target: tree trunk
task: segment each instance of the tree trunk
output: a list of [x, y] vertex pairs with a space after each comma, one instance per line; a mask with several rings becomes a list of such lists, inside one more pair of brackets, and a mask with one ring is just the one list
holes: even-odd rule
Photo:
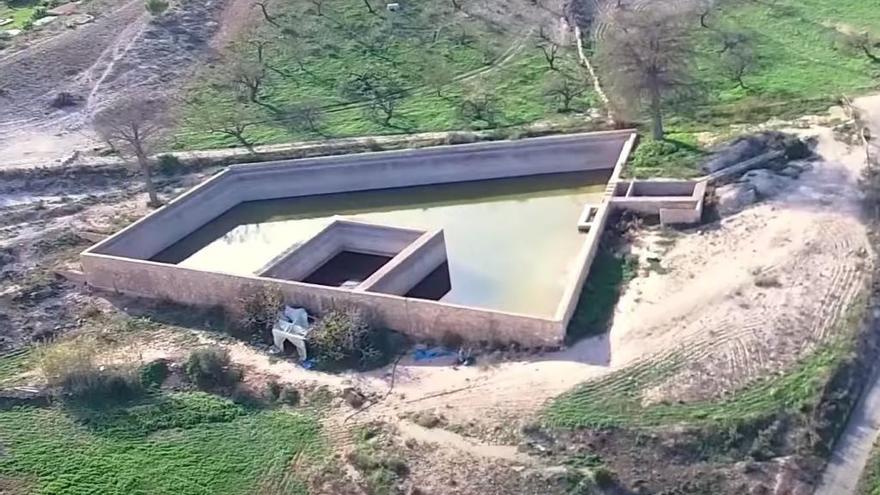
[[862, 49], [865, 54], [871, 61], [876, 63], [880, 63], [880, 57], [874, 54], [868, 46], [863, 46]]
[[660, 141], [664, 139], [665, 135], [663, 127], [662, 116], [661, 96], [658, 88], [652, 86], [651, 91], [650, 111], [652, 120], [652, 135], [655, 140]]
[[254, 146], [249, 140], [244, 137], [243, 133], [237, 133], [233, 135], [239, 142], [244, 147], [252, 154], [256, 153]]
[[147, 193], [149, 198], [148, 205], [152, 207], [157, 207], [161, 205], [152, 177], [150, 165], [147, 156], [141, 151], [136, 152], [137, 160], [143, 176]]
[[375, 14], [375, 12], [372, 6], [369, 1], [370, 0], [363, 0], [363, 2], [368, 10], [370, 14]]

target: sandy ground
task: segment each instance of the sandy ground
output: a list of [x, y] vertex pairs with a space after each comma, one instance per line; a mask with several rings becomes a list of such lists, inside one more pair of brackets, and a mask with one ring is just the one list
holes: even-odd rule
[[[880, 434], [880, 374], [875, 374], [872, 383], [868, 384], [860, 401], [856, 404], [845, 430], [838, 441], [820, 484], [815, 493], [817, 495], [848, 495], [855, 492], [859, 480]], [[874, 136], [880, 135], [880, 98], [864, 98], [854, 102], [862, 111], [864, 120]], [[872, 153], [880, 153], [880, 146], [875, 142], [872, 147]]]
[[[161, 17], [153, 18], [145, 11], [142, 0], [107, 0], [95, 8], [95, 22], [53, 33], [47, 32], [14, 51], [0, 55], [0, 89], [0, 168], [59, 165], [68, 161], [74, 153], [87, 154], [102, 146], [91, 131], [91, 118], [106, 105], [139, 92], [171, 94], [179, 90], [199, 63], [233, 38], [237, 31], [246, 27], [253, 18], [250, 0], [195, 0], [177, 3]], [[77, 98], [77, 105], [61, 109], [49, 105], [59, 92], [67, 92]]]

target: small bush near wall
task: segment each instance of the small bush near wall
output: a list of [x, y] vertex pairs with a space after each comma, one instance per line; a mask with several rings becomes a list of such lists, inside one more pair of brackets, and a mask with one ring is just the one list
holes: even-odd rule
[[49, 346], [41, 351], [40, 367], [50, 387], [73, 399], [89, 401], [120, 401], [132, 399], [140, 395], [143, 391], [140, 379], [139, 368], [136, 360], [123, 364], [101, 366], [97, 361], [98, 350], [97, 343], [91, 340], [83, 339]]
[[243, 379], [243, 372], [232, 363], [228, 353], [225, 349], [205, 347], [193, 351], [185, 363], [185, 371], [187, 376], [194, 384], [203, 389], [211, 389], [233, 387]]
[[252, 337], [257, 337], [266, 343], [273, 343], [271, 328], [284, 306], [283, 294], [276, 288], [259, 288], [241, 297], [239, 301], [240, 307], [240, 324], [244, 334], [236, 336], [241, 338]]
[[326, 369], [341, 368], [351, 368], [366, 369], [384, 364], [390, 354], [389, 331], [373, 329], [366, 315], [355, 309], [337, 309], [325, 313], [312, 328], [308, 338], [310, 351], [319, 367]]
[[157, 168], [160, 174], [168, 176], [178, 174], [183, 172], [184, 166], [182, 161], [174, 155], [168, 154], [164, 154], [157, 157]]

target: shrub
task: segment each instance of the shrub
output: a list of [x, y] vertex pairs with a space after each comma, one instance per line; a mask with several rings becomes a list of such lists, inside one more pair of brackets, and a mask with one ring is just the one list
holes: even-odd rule
[[607, 468], [603, 467], [598, 467], [593, 470], [593, 478], [597, 486], [604, 489], [610, 488], [614, 485], [616, 481], [614, 472]]
[[282, 390], [282, 385], [276, 380], [272, 379], [266, 383], [265, 388], [265, 394], [268, 400], [273, 402], [278, 401]]
[[279, 312], [283, 309], [284, 304], [283, 295], [277, 288], [259, 288], [239, 299], [241, 307], [241, 325], [249, 336], [259, 336], [264, 342], [271, 343], [272, 339], [271, 330]]
[[157, 170], [163, 175], [173, 175], [181, 173], [185, 165], [175, 155], [167, 154], [163, 154], [157, 157]]
[[308, 339], [309, 344], [319, 365], [326, 366], [351, 366], [366, 367], [374, 364], [382, 359], [383, 354], [376, 345], [375, 336], [367, 320], [361, 312], [353, 309], [329, 311], [321, 317], [311, 330]]
[[100, 366], [97, 362], [96, 344], [92, 341], [79, 340], [63, 344], [55, 345], [43, 350], [40, 359], [40, 367], [50, 387], [58, 389], [63, 393], [77, 399], [90, 400], [126, 400], [136, 397], [143, 391], [137, 371], [137, 367], [130, 364], [124, 365]]
[[452, 132], [446, 136], [445, 141], [447, 145], [464, 144], [473, 143], [477, 141], [477, 136], [472, 133]]
[[292, 406], [298, 405], [300, 401], [300, 394], [297, 389], [290, 385], [285, 385], [281, 390], [278, 399], [279, 402]]
[[160, 15], [166, 11], [170, 4], [165, 0], [145, 0], [145, 8], [151, 15], [156, 16]]
[[641, 142], [632, 155], [630, 164], [634, 173], [640, 176], [647, 175], [651, 176], [670, 175], [677, 177], [694, 175], [696, 171], [696, 166], [702, 154], [699, 150], [692, 146], [673, 140], [646, 140]]
[[190, 355], [185, 364], [185, 372], [188, 378], [200, 388], [206, 389], [232, 386], [241, 381], [243, 377], [241, 370], [234, 366], [231, 361], [228, 352], [224, 349], [207, 347], [194, 350]]
[[169, 375], [169, 370], [168, 361], [164, 359], [158, 359], [145, 364], [140, 369], [140, 381], [143, 386], [150, 388], [159, 388]]

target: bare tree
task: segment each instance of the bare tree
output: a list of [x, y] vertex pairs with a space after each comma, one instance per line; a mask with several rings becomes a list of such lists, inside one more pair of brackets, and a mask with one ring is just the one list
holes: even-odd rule
[[121, 155], [135, 158], [142, 174], [149, 199], [149, 205], [155, 207], [161, 205], [152, 177], [151, 165], [149, 158], [161, 141], [163, 131], [169, 126], [171, 120], [167, 114], [164, 103], [146, 95], [137, 95], [121, 101], [99, 112], [94, 119], [94, 128], [98, 135]]
[[400, 104], [407, 95], [407, 91], [400, 80], [393, 76], [384, 74], [379, 68], [368, 68], [361, 72], [353, 74], [342, 86], [340, 90], [344, 97], [356, 101], [365, 101], [367, 104], [366, 108], [368, 116], [385, 126], [390, 126]]
[[367, 9], [370, 14], [374, 14], [375, 15], [376, 13], [369, 0], [362, 0]]
[[422, 78], [426, 86], [432, 89], [437, 97], [442, 98], [444, 88], [451, 84], [454, 80], [454, 70], [441, 55], [432, 59], [422, 68], [421, 72]]
[[862, 53], [870, 60], [875, 63], [880, 63], [880, 55], [878, 55], [873, 51], [880, 50], [880, 40], [867, 32], [863, 32], [846, 35], [845, 40], [846, 44], [851, 48]]
[[254, 2], [254, 6], [259, 7], [264, 18], [267, 22], [277, 28], [282, 28], [276, 21], [274, 16], [270, 15], [268, 11], [269, 0], [263, 0], [261, 1]]
[[555, 64], [557, 57], [559, 46], [544, 29], [543, 25], [539, 31], [538, 37], [539, 39], [537, 46], [541, 50], [548, 65], [551, 70], [557, 70]]
[[666, 108], [674, 99], [694, 90], [691, 61], [694, 53], [687, 27], [681, 14], [656, 7], [638, 12], [616, 11], [612, 13], [605, 39], [598, 45], [599, 53], [598, 61], [609, 82], [606, 86], [613, 100], [623, 110], [647, 109], [651, 119], [653, 137], [658, 140], [664, 139], [663, 115]]
[[494, 127], [501, 113], [499, 103], [493, 91], [489, 91], [480, 81], [465, 90], [459, 105], [459, 114], [464, 121], [470, 124], [477, 122], [484, 122], [487, 127]]
[[558, 112], [568, 112], [572, 110], [571, 105], [574, 99], [584, 94], [586, 90], [583, 83], [566, 74], [556, 73], [546, 80], [543, 91], [544, 95], [548, 100], [557, 105]]
[[744, 79], [747, 74], [757, 68], [758, 59], [751, 40], [748, 36], [742, 33], [732, 33], [723, 36], [724, 42], [721, 54], [722, 69], [741, 89], [748, 89]]
[[251, 153], [255, 153], [254, 144], [248, 137], [247, 131], [257, 123], [258, 117], [253, 107], [247, 104], [236, 103], [231, 105], [205, 105], [196, 116], [190, 119], [188, 123], [192, 127], [206, 130], [211, 133], [226, 136], [232, 138]]
[[313, 101], [305, 101], [296, 104], [283, 111], [283, 118], [288, 127], [296, 131], [304, 131], [317, 134], [321, 134], [321, 127], [324, 116], [323, 110], [317, 102]]
[[231, 88], [238, 94], [243, 96], [248, 101], [259, 104], [261, 103], [261, 94], [265, 85], [267, 74], [266, 66], [263, 62], [245, 60], [240, 54], [236, 54], [232, 62], [227, 68], [223, 77]]

